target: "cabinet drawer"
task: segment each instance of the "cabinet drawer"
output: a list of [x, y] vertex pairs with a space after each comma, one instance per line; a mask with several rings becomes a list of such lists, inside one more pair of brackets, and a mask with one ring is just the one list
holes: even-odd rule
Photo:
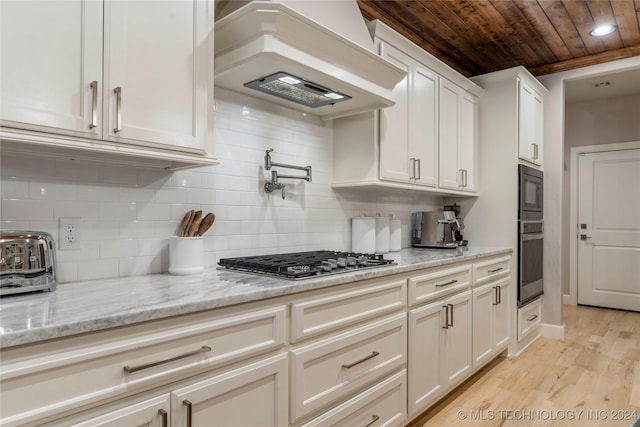
[[479, 286], [489, 282], [509, 275], [510, 273], [510, 266], [511, 256], [506, 256], [504, 257], [496, 258], [481, 262], [475, 263], [473, 267], [473, 274], [474, 286]]
[[291, 342], [294, 343], [303, 339], [340, 328], [353, 325], [357, 322], [403, 309], [406, 301], [406, 284], [404, 280], [399, 280], [393, 282], [376, 285], [370, 285], [346, 291], [334, 292], [324, 296], [319, 296], [303, 299], [291, 304]]
[[33, 352], [47, 355], [35, 358], [13, 358], [9, 349], [9, 358], [3, 361], [1, 380], [3, 406], [2, 423], [16, 424], [39, 419], [127, 393], [136, 392], [195, 374], [204, 370], [230, 363], [283, 346], [285, 342], [286, 306], [281, 306], [211, 319], [216, 314], [206, 313], [160, 321], [57, 341], [52, 343], [38, 345], [39, 350]]
[[366, 391], [307, 423], [303, 427], [355, 426], [359, 427], [366, 426], [403, 426], [406, 419], [406, 369], [384, 380], [370, 388]]
[[297, 422], [300, 418], [361, 390], [365, 386], [406, 365], [406, 342], [407, 338], [406, 315], [402, 313], [379, 321], [363, 327], [353, 329], [303, 347], [291, 350], [292, 389], [291, 398], [291, 422]]
[[471, 264], [466, 264], [461, 266], [446, 268], [441, 270], [410, 278], [408, 282], [409, 306], [411, 306], [425, 302], [456, 292], [466, 289], [471, 285]]
[[542, 299], [538, 299], [523, 307], [518, 309], [518, 341], [521, 341], [523, 338], [537, 330], [541, 322], [541, 303]]

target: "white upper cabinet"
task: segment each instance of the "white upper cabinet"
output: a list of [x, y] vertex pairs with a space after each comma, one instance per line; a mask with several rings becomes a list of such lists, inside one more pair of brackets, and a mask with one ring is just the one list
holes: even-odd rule
[[380, 110], [380, 179], [432, 186], [437, 186], [437, 146], [438, 142], [437, 125], [437, 94], [438, 76], [429, 69], [383, 40], [380, 44], [380, 50], [384, 58], [407, 71], [407, 76], [395, 87], [393, 94], [396, 105]]
[[542, 95], [535, 90], [533, 86], [521, 79], [518, 82], [519, 93], [518, 126], [518, 150], [520, 159], [539, 165], [543, 165], [543, 107], [544, 103]]
[[102, 81], [102, 39], [103, 5], [98, 1], [27, 1], [12, 0], [1, 2], [0, 49], [2, 53], [0, 85], [0, 117], [3, 126], [9, 126], [89, 137], [99, 137], [101, 133], [101, 96], [97, 86]]
[[366, 113], [334, 120], [334, 187], [364, 187], [418, 190], [444, 195], [475, 196], [476, 186], [476, 162], [477, 148], [476, 103], [482, 89], [378, 20], [369, 22], [368, 26], [381, 55], [390, 62], [407, 72], [407, 76], [392, 90], [395, 105], [382, 109], [375, 113]]
[[477, 101], [475, 97], [462, 88], [443, 78], [440, 81], [440, 128], [439, 187], [472, 192], [476, 190], [476, 170], [475, 163], [477, 147], [476, 139], [477, 119]]
[[201, 163], [216, 163], [206, 155], [211, 134], [209, 104], [213, 99], [211, 30], [213, 26], [213, 1], [167, 1], [150, 3], [145, 1], [95, 1], [82, 0], [27, 2], [9, 0], [2, 3], [2, 68], [0, 121], [3, 141], [39, 143], [48, 149], [92, 151], [91, 159], [113, 159], [114, 154]]

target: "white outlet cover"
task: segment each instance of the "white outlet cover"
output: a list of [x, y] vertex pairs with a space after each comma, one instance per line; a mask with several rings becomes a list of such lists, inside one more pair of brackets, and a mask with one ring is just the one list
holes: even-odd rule
[[80, 250], [80, 217], [59, 217], [59, 233], [58, 238], [59, 246], [59, 250]]

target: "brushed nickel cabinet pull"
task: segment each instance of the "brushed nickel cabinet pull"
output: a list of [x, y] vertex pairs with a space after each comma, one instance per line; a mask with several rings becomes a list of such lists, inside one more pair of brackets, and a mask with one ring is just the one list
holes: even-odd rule
[[416, 160], [415, 158], [411, 158], [409, 159], [410, 163], [409, 167], [410, 169], [410, 174], [409, 172], [410, 177], [408, 178], [413, 179], [415, 179], [416, 175]]
[[158, 413], [162, 418], [162, 427], [168, 427], [167, 411], [164, 410], [164, 409], [160, 409], [159, 408]]
[[449, 306], [447, 305], [443, 305], [443, 307], [445, 310], [445, 325], [441, 327], [444, 329], [448, 329], [449, 325]]
[[421, 178], [421, 159], [416, 159], [418, 173], [416, 179], [416, 180], [420, 180]]
[[496, 286], [494, 287], [493, 288], [493, 294], [494, 300], [491, 304], [495, 306], [499, 304], [499, 295], [498, 297], [499, 288], [500, 287]]
[[114, 133], [119, 133], [122, 129], [122, 94], [121, 87], [117, 87], [113, 90], [116, 96], [116, 127], [113, 129]]
[[97, 126], [97, 109], [98, 87], [98, 82], [93, 80], [90, 84], [92, 95], [92, 102], [91, 121], [88, 128], [92, 129]]
[[498, 294], [498, 304], [501, 304], [501, 292], [502, 288], [501, 286], [497, 286]]
[[463, 187], [465, 187], [465, 189], [468, 185], [468, 171], [465, 169], [463, 169]]
[[349, 369], [355, 366], [373, 358], [379, 355], [380, 353], [374, 350], [371, 354], [359, 360], [349, 364], [342, 364], [342, 368]]
[[435, 287], [437, 288], [446, 286], [457, 283], [458, 281], [455, 279], [454, 279], [450, 281], [442, 284], [436, 284]]
[[371, 419], [372, 420], [363, 426], [364, 427], [368, 427], [372, 425], [380, 419], [380, 417], [376, 415], [372, 415]]
[[182, 403], [186, 408], [187, 413], [186, 414], [186, 427], [192, 427], [192, 403], [188, 400], [184, 399]]
[[538, 318], [538, 315], [534, 315], [528, 318], [527, 317], [527, 321], [533, 321]]
[[212, 349], [208, 346], [202, 346], [200, 349], [169, 358], [160, 361], [154, 362], [148, 364], [136, 366], [124, 366], [123, 369], [125, 373], [130, 374], [142, 370], [157, 366], [175, 361], [197, 355], [203, 353], [210, 352]]
[[449, 325], [448, 326], [454, 327], [454, 315], [453, 304], [447, 304], [450, 308], [450, 321], [451, 321]]
[[493, 273], [503, 270], [503, 268], [501, 267], [491, 270], [488, 270], [489, 273]]

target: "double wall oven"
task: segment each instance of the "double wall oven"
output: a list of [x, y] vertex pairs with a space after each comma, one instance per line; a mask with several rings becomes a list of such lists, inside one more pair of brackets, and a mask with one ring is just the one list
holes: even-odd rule
[[519, 246], [518, 251], [518, 306], [523, 306], [539, 297], [543, 292], [543, 233], [544, 229], [543, 214], [543, 175], [542, 171], [521, 164], [518, 169], [519, 181], [518, 235]]

